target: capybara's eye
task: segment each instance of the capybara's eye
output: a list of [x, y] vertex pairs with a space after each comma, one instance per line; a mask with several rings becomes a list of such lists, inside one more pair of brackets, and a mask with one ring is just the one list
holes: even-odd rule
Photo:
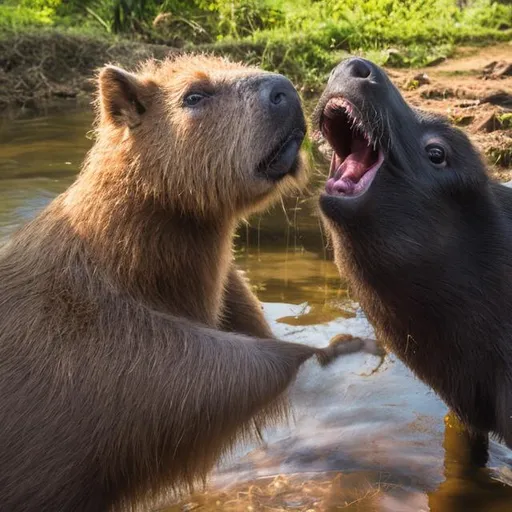
[[444, 147], [439, 144], [435, 143], [431, 143], [426, 146], [426, 150], [428, 157], [431, 162], [437, 166], [442, 166], [446, 165], [446, 153]]
[[191, 93], [186, 96], [184, 100], [184, 105], [188, 107], [192, 107], [197, 105], [198, 104], [207, 97], [207, 95], [200, 93], [194, 92], [196, 93]]

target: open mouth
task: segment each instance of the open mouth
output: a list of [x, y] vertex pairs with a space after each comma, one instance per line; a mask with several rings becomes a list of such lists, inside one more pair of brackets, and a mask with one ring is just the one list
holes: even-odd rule
[[293, 130], [290, 134], [280, 141], [258, 166], [258, 171], [264, 175], [268, 180], [277, 181], [288, 174], [294, 174], [298, 164], [298, 155], [305, 135], [304, 131], [298, 130]]
[[327, 103], [322, 113], [320, 127], [323, 135], [333, 149], [329, 177], [326, 184], [326, 192], [331, 195], [352, 197], [361, 195], [368, 190], [384, 160], [384, 155], [381, 149], [372, 138], [370, 134], [356, 114], [354, 106], [346, 98], [331, 98]]

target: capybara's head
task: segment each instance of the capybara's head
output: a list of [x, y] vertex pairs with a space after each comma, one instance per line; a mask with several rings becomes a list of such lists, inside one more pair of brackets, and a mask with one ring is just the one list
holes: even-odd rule
[[368, 237], [382, 249], [400, 238], [400, 244], [389, 249], [398, 257], [408, 251], [421, 252], [426, 256], [425, 247], [440, 254], [451, 240], [456, 221], [462, 221], [462, 214], [467, 204], [486, 191], [488, 181], [485, 167], [479, 155], [465, 134], [441, 117], [421, 112], [410, 107], [380, 67], [362, 58], [352, 58], [342, 62], [333, 70], [315, 112], [315, 122], [333, 150], [330, 173], [319, 204], [328, 224], [336, 231], [344, 233], [349, 229], [352, 240]]
[[114, 167], [120, 164], [134, 173], [144, 193], [166, 202], [178, 211], [208, 214], [245, 213], [290, 185], [299, 183], [304, 176], [300, 147], [305, 135], [306, 126], [299, 96], [290, 81], [283, 76], [214, 57], [186, 55], [160, 62], [145, 63], [136, 74], [108, 65], [99, 72], [99, 109], [98, 134], [97, 149]]

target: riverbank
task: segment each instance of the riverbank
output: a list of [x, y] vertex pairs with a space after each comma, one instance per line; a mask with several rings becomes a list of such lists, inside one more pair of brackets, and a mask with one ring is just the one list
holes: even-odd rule
[[[399, 68], [387, 66], [388, 73], [410, 103], [420, 108], [448, 116], [452, 122], [466, 131], [488, 159], [493, 177], [507, 181], [512, 179], [512, 54], [512, 42], [482, 47], [460, 47], [452, 53], [451, 57], [422, 68]], [[87, 36], [50, 33], [21, 35], [12, 43], [0, 40], [0, 113], [9, 117], [17, 117], [25, 111], [38, 111], [46, 107], [57, 108], [79, 104], [88, 109], [95, 86], [93, 79], [96, 68], [109, 61], [130, 68], [146, 58], [160, 59], [183, 50], [161, 45], [93, 38]], [[241, 60], [253, 50], [242, 45], [218, 45], [214, 51]], [[326, 79], [322, 76], [317, 86], [299, 86], [309, 110]], [[211, 51], [212, 47], [202, 46], [204, 50]]]
[[44, 107], [49, 103], [55, 103], [65, 100], [81, 101], [88, 102], [95, 86], [92, 80], [96, 69], [109, 62], [132, 68], [136, 63], [149, 58], [163, 59], [174, 51], [166, 46], [126, 41], [114, 41], [104, 38], [53, 31], [37, 32], [29, 32], [0, 38], [0, 113], [20, 109], [36, 110]]
[[294, 82], [304, 96], [315, 95], [325, 82], [332, 67], [348, 54], [363, 55], [381, 65], [400, 69], [434, 65], [453, 55], [460, 45], [484, 46], [512, 40], [512, 6], [503, 0], [407, 0], [346, 0], [341, 3], [328, 0], [212, 0], [132, 1], [123, 3], [116, 0], [5, 0], [0, 6], [0, 113], [8, 109], [42, 107], [47, 101], [88, 99], [93, 87], [91, 80], [96, 69], [108, 62], [132, 68], [143, 59], [152, 58], [160, 59], [179, 51], [198, 51], [219, 54], [285, 74]]
[[[97, 69], [108, 62], [131, 68], [135, 67], [140, 61], [151, 58], [162, 59], [173, 54], [186, 51], [205, 52], [225, 56], [259, 66], [267, 70], [280, 72], [291, 78], [304, 96], [314, 95], [320, 90], [333, 66], [343, 58], [351, 54], [366, 56], [377, 63], [395, 69], [405, 69], [434, 66], [456, 53], [456, 47], [449, 44], [413, 46], [409, 48], [394, 46], [383, 49], [372, 49], [351, 51], [347, 49], [333, 49], [329, 53], [306, 37], [297, 36], [287, 41], [265, 40], [223, 41], [209, 44], [189, 45], [180, 48], [125, 39], [84, 34], [77, 32], [54, 30], [29, 30], [18, 33], [0, 32], [0, 114], [18, 109], [36, 109], [45, 107], [47, 103], [62, 100], [88, 100], [94, 89], [93, 77]], [[508, 40], [512, 39], [512, 31], [508, 30], [500, 33], [504, 36], [510, 32]], [[473, 48], [487, 48], [484, 43]]]

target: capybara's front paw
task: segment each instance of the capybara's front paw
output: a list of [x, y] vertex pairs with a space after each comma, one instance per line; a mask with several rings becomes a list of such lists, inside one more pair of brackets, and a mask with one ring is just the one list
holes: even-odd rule
[[330, 341], [329, 345], [324, 349], [320, 349], [317, 354], [318, 363], [322, 366], [326, 366], [332, 362], [340, 356], [346, 355], [362, 351], [382, 357], [386, 353], [375, 339], [356, 337], [349, 334], [341, 334], [333, 337]]

